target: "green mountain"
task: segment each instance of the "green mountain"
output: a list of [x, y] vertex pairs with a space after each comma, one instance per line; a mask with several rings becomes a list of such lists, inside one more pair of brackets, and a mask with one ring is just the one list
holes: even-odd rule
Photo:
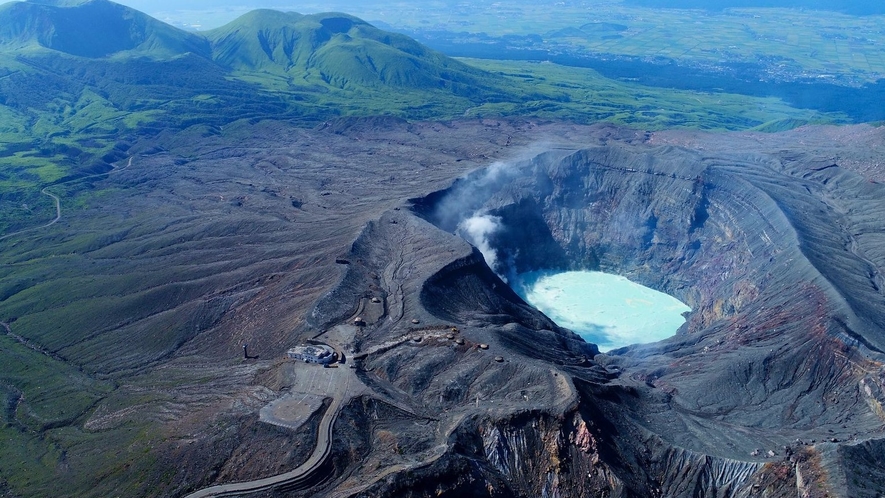
[[383, 32], [358, 19], [344, 14], [303, 15], [262, 10], [253, 12], [223, 27], [204, 34], [187, 33], [129, 8], [104, 0], [70, 1], [31, 1], [0, 4], [0, 156], [5, 160], [0, 172], [0, 194], [17, 191], [16, 197], [0, 198], [0, 234], [27, 227], [47, 213], [32, 213], [20, 206], [40, 203], [40, 188], [107, 171], [135, 138], [200, 126], [210, 129], [238, 120], [288, 119], [309, 124], [344, 115], [394, 115], [413, 118], [452, 117], [483, 103], [522, 98], [498, 87], [501, 77], [473, 68], [428, 49], [405, 36]]
[[221, 64], [233, 68], [255, 70], [286, 70], [293, 66], [303, 64], [320, 42], [311, 39], [294, 25], [305, 16], [293, 12], [285, 13], [271, 10], [261, 9], [246, 14], [224, 26], [204, 33], [212, 44], [213, 57]]
[[210, 130], [238, 120], [285, 119], [311, 125], [341, 116], [395, 116], [414, 120], [511, 115], [591, 121], [602, 120], [652, 127], [750, 128], [775, 119], [820, 120], [812, 113], [777, 106], [784, 112], [772, 114], [776, 101], [757, 106], [747, 105], [745, 97], [717, 98], [715, 105], [697, 107], [696, 93], [644, 88], [604, 79], [593, 71], [538, 64], [471, 61], [471, 66], [430, 49], [405, 36], [383, 31], [355, 17], [338, 13], [304, 15], [266, 10], [254, 11], [218, 29], [196, 34], [177, 29], [135, 10], [104, 0], [31, 0], [0, 4], [0, 156], [6, 160], [0, 171], [0, 194], [14, 190], [21, 193], [7, 204], [0, 198], [0, 233], [28, 226], [47, 213], [34, 214], [19, 207], [39, 202], [41, 188], [109, 169], [135, 138], [200, 126]]
[[45, 48], [81, 57], [98, 58], [123, 53], [162, 59], [187, 53], [193, 53], [209, 56], [209, 44], [205, 38], [175, 28], [133, 9], [105, 0], [91, 0], [82, 2], [12, 2], [0, 6], [0, 44], [10, 48]]
[[0, 7], [0, 51], [34, 55], [43, 49], [91, 59], [108, 58], [123, 60], [139, 57], [166, 60], [188, 54], [215, 61], [222, 69], [244, 73], [257, 73], [290, 78], [293, 85], [316, 85], [352, 89], [392, 87], [419, 90], [445, 90], [460, 95], [474, 94], [481, 89], [499, 92], [496, 88], [497, 81], [488, 74], [429, 49], [406, 36], [383, 31], [357, 18], [339, 13], [307, 15], [266, 10], [253, 11], [220, 28], [200, 34], [189, 33], [161, 22], [133, 9], [105, 0], [54, 2], [32, 1], [6, 3]]
[[447, 89], [459, 94], [474, 92], [481, 88], [492, 90], [498, 83], [489, 81], [489, 74], [473, 68], [430, 49], [403, 35], [383, 31], [355, 17], [338, 13], [304, 15], [257, 9], [224, 26], [205, 33], [211, 44], [214, 59], [225, 66], [237, 71], [260, 71], [287, 75], [305, 82], [322, 83], [340, 88], [376, 87], [381, 86], [426, 89]]

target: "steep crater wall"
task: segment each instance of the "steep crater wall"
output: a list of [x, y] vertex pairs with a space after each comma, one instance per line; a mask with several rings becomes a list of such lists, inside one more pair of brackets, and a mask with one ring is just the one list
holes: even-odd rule
[[[811, 435], [847, 438], [881, 427], [878, 390], [861, 388], [860, 380], [878, 385], [885, 343], [882, 325], [885, 315], [877, 261], [882, 261], [883, 245], [868, 235], [871, 213], [881, 212], [884, 195], [845, 170], [762, 154], [738, 153], [709, 156], [679, 148], [613, 145], [566, 153], [559, 151], [542, 154], [528, 161], [491, 167], [459, 180], [449, 189], [413, 201], [416, 213], [448, 232], [459, 232], [483, 251], [494, 272], [502, 277], [535, 269], [587, 269], [617, 273], [681, 299], [694, 309], [687, 323], [674, 338], [659, 343], [621, 349], [596, 361], [623, 369], [622, 379], [640, 381], [667, 394], [666, 409], [655, 415], [643, 415], [642, 401], [635, 401], [636, 422], [682, 447], [730, 458], [745, 457], [760, 445]], [[470, 304], [470, 299], [446, 300], [459, 294], [450, 281], [447, 292], [424, 291], [434, 295], [433, 306], [451, 316]], [[748, 428], [753, 436], [738, 439], [728, 434], [737, 426]], [[471, 231], [465, 221], [481, 217], [482, 229]]]

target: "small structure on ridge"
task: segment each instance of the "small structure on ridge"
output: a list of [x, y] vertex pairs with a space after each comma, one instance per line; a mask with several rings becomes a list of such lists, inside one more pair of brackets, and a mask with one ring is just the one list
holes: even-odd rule
[[330, 346], [323, 344], [304, 344], [289, 349], [286, 356], [291, 359], [303, 361], [307, 363], [328, 364], [334, 361], [334, 351]]

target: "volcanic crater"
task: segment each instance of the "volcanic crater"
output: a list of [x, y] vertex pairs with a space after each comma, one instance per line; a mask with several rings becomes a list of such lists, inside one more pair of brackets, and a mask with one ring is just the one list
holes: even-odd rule
[[[211, 486], [268, 478], [303, 466], [326, 441], [322, 463], [298, 481], [258, 490], [268, 496], [775, 496], [877, 496], [885, 491], [885, 353], [883, 284], [885, 197], [881, 168], [885, 130], [872, 127], [807, 127], [783, 133], [642, 132], [605, 125], [584, 126], [555, 122], [484, 120], [419, 123], [381, 118], [332, 120], [313, 130], [278, 122], [240, 123], [207, 135], [200, 129], [145, 140], [131, 147], [132, 165], [93, 180], [95, 188], [107, 188], [109, 202], [68, 213], [60, 222], [29, 237], [6, 241], [5, 255], [57, 294], [38, 308], [10, 283], [3, 317], [9, 333], [41, 345], [41, 359], [77, 365], [82, 383], [95, 377], [112, 383], [89, 405], [58, 422], [36, 401], [18, 396], [10, 424], [32, 412], [45, 425], [83, 421], [78, 441], [112, 441], [152, 458], [151, 468], [131, 466], [82, 494], [110, 494], [121, 481], [134, 494], [184, 495]], [[605, 270], [677, 297], [693, 309], [676, 336], [604, 353], [525, 303], [504, 281], [510, 274], [538, 270]], [[313, 369], [282, 358], [289, 347], [313, 339], [331, 343], [347, 357], [339, 369]], [[477, 215], [497, 220], [483, 242], [498, 255], [492, 262], [457, 233], [462, 222]], [[300, 390], [314, 401], [302, 423], [264, 424]], [[162, 437], [148, 443], [126, 439], [134, 426], [162, 428]], [[71, 452], [64, 463], [88, 477], [89, 457]], [[305, 390], [309, 380], [325, 375], [343, 390]], [[95, 331], [83, 339], [68, 334], [70, 329]]]
[[[411, 201], [412, 213], [390, 212], [363, 231], [350, 256], [380, 271], [391, 264], [391, 252], [420, 263], [394, 280], [399, 289], [388, 296], [392, 322], [409, 315], [458, 325], [473, 342], [489, 343], [509, 359], [503, 365], [450, 347], [424, 347], [375, 355], [359, 364], [372, 381], [390, 385], [433, 413], [467, 413], [440, 460], [482, 461], [474, 494], [495, 488], [493, 495], [738, 496], [844, 493], [860, 497], [884, 485], [867, 479], [869, 459], [881, 458], [884, 306], [880, 266], [885, 256], [884, 238], [873, 229], [885, 215], [883, 186], [835, 163], [789, 151], [707, 151], [673, 146], [616, 142], [577, 150], [551, 150], [528, 159], [474, 171], [450, 187]], [[521, 301], [500, 277], [540, 269], [614, 272], [679, 298], [693, 308], [685, 325], [671, 339], [602, 353]], [[491, 261], [455, 235], [462, 221], [478, 214], [494, 218], [496, 226], [483, 242], [497, 253]], [[445, 480], [437, 464], [382, 487], [386, 492], [418, 495]], [[351, 268], [338, 292], [365, 280], [365, 274]], [[367, 343], [384, 330], [383, 324], [359, 338]], [[803, 477], [826, 475], [812, 491]], [[527, 395], [544, 378], [544, 390]], [[352, 302], [337, 292], [332, 302]]]

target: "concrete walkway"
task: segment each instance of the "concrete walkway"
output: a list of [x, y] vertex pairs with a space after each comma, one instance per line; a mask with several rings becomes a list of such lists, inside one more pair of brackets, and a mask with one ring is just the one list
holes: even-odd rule
[[344, 369], [340, 369], [344, 376], [344, 390], [334, 397], [319, 425], [317, 439], [317, 445], [308, 460], [294, 470], [274, 476], [246, 482], [218, 485], [203, 489], [186, 496], [190, 498], [236, 496], [242, 494], [270, 490], [276, 487], [285, 486], [289, 488], [296, 487], [301, 483], [308, 482], [327, 460], [331, 452], [332, 440], [332, 429], [342, 406], [350, 397], [348, 393], [351, 377]]

